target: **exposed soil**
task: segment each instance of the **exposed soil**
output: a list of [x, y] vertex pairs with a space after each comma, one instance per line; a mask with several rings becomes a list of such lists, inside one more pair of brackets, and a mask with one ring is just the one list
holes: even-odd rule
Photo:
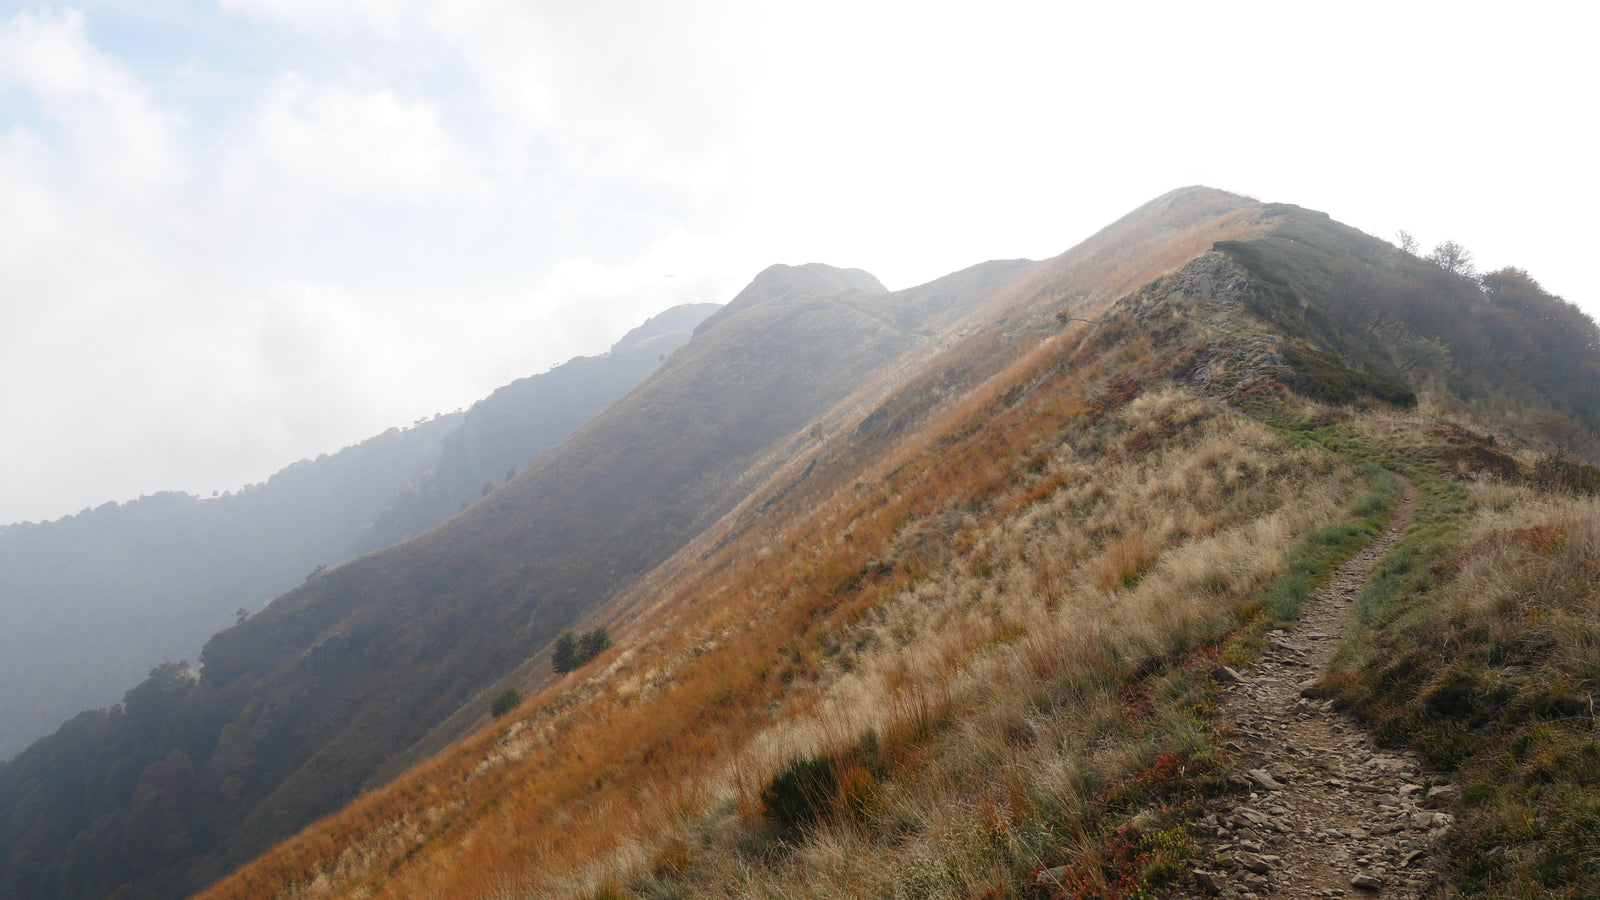
[[1387, 529], [1371, 545], [1346, 563], [1308, 603], [1292, 630], [1272, 632], [1267, 650], [1235, 682], [1222, 670], [1225, 696], [1216, 725], [1239, 771], [1248, 773], [1234, 792], [1214, 800], [1200, 829], [1203, 864], [1186, 877], [1180, 896], [1315, 898], [1347, 896], [1420, 897], [1430, 880], [1429, 861], [1453, 822], [1445, 810], [1457, 791], [1410, 754], [1378, 750], [1363, 727], [1316, 696], [1315, 687], [1336, 651], [1347, 617], [1375, 562], [1398, 543], [1413, 519], [1420, 494], [1408, 480]]

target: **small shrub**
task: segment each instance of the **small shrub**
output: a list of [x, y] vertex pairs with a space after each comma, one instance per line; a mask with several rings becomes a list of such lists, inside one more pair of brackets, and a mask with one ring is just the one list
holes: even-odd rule
[[761, 807], [764, 815], [782, 835], [792, 837], [821, 819], [834, 789], [834, 766], [832, 760], [825, 755], [813, 756], [796, 756], [776, 775], [761, 795]]
[[508, 687], [494, 699], [491, 705], [491, 713], [494, 718], [499, 718], [512, 711], [523, 702], [523, 695], [515, 687]]
[[553, 669], [559, 674], [564, 674], [575, 670], [611, 646], [612, 643], [606, 628], [602, 627], [580, 634], [565, 630], [559, 635], [552, 646], [551, 660]]
[[868, 731], [856, 745], [836, 752], [794, 757], [773, 778], [760, 797], [762, 813], [780, 838], [795, 839], [806, 829], [826, 821], [858, 820], [875, 809], [881, 779], [885, 772], [886, 748], [876, 732]]
[[1547, 456], [1542, 459], [1536, 464], [1534, 478], [1537, 483], [1549, 490], [1563, 490], [1582, 495], [1592, 495], [1600, 492], [1600, 468]]
[[1416, 407], [1417, 399], [1415, 393], [1405, 385], [1387, 381], [1345, 365], [1330, 354], [1286, 348], [1283, 352], [1284, 358], [1295, 374], [1289, 381], [1289, 387], [1296, 392], [1315, 400], [1336, 405], [1350, 404], [1364, 394], [1391, 405], [1407, 408]]

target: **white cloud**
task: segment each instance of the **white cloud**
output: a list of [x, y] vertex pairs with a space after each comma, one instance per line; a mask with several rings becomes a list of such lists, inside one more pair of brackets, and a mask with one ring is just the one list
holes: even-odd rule
[[1054, 255], [1146, 199], [1181, 184], [1201, 183], [1318, 208], [1383, 235], [1403, 226], [1425, 240], [1462, 239], [1486, 265], [1516, 264], [1597, 312], [1582, 211], [1599, 202], [1585, 89], [1600, 77], [1583, 28], [1544, 7], [1487, 17], [1483, 7], [1354, 3], [1333, 18], [1281, 4], [951, 4], [820, 0], [789, 6], [724, 1], [559, 3], [512, 0], [219, 0], [218, 7], [188, 6], [183, 28], [116, 0], [82, 0], [88, 13], [42, 11], [0, 18], [0, 372], [0, 418], [31, 437], [0, 450], [0, 519], [40, 516], [160, 488], [223, 490], [395, 423], [468, 403], [502, 383], [578, 353], [597, 353], [625, 329], [673, 302], [727, 299], [767, 263], [818, 261], [865, 268], [898, 288], [992, 257]]
[[0, 421], [12, 423], [0, 462], [0, 505], [7, 519], [53, 515], [127, 494], [129, 473], [110, 461], [146, 438], [149, 422], [141, 420], [147, 375], [169, 362], [183, 364], [154, 333], [171, 310], [174, 268], [162, 249], [179, 242], [186, 232], [174, 211], [188, 182], [188, 163], [176, 117], [159, 108], [144, 83], [90, 43], [82, 15], [72, 12], [20, 13], [0, 22], [0, 102], [20, 114], [0, 121], [0, 353]]
[[645, 319], [673, 305], [696, 302], [726, 302], [771, 260], [758, 261], [749, 248], [723, 235], [695, 235], [680, 229], [666, 235], [638, 257], [619, 265], [606, 265], [587, 257], [568, 258], [551, 267], [548, 277], [532, 294], [526, 307], [538, 317], [529, 323], [532, 332], [569, 337], [572, 354], [597, 352]]
[[747, 40], [757, 18], [747, 5], [727, 0], [696, 0], [667, 6], [635, 2], [549, 3], [532, 4], [502, 0], [418, 0], [390, 3], [379, 0], [222, 0], [222, 8], [328, 39], [375, 40], [397, 46], [448, 47], [472, 80], [476, 98], [492, 121], [485, 138], [506, 176], [542, 200], [574, 181], [621, 179], [632, 183], [691, 182], [720, 171], [742, 125], [750, 81], [765, 49]]
[[488, 191], [474, 158], [441, 127], [437, 109], [428, 103], [405, 101], [388, 88], [362, 89], [348, 85], [312, 85], [296, 74], [281, 75], [267, 89], [225, 168], [230, 194], [250, 200], [282, 200], [286, 189], [293, 198], [362, 195], [365, 199], [402, 204], [426, 200], [472, 201]]
[[218, 0], [220, 8], [229, 12], [241, 14], [255, 20], [283, 22], [305, 31], [319, 33], [373, 30], [383, 34], [393, 35], [414, 16], [421, 3], [404, 0]]
[[61, 132], [59, 144], [52, 149], [68, 158], [97, 193], [136, 195], [171, 187], [184, 182], [187, 162], [172, 132], [172, 118], [156, 110], [144, 85], [128, 71], [88, 44], [81, 13], [70, 11], [54, 14], [19, 13], [0, 26], [0, 89], [7, 83], [29, 93], [37, 104], [41, 120]]

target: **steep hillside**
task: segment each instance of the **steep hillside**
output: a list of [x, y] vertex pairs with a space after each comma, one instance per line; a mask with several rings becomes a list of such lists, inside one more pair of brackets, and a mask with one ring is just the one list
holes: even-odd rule
[[1306, 396], [1337, 403], [1350, 401], [1357, 393], [1385, 397], [1383, 384], [1433, 394], [1438, 402], [1458, 405], [1562, 452], [1578, 452], [1600, 462], [1594, 434], [1600, 431], [1600, 396], [1593, 388], [1600, 379], [1600, 328], [1574, 306], [1546, 293], [1526, 272], [1512, 267], [1477, 276], [1404, 252], [1320, 214], [1280, 203], [1265, 207], [1272, 229], [1255, 240], [1223, 242], [1218, 248], [1250, 273], [1255, 283], [1243, 299], [1249, 311], [1283, 334], [1285, 360], [1297, 373], [1293, 387]]
[[309, 573], [421, 533], [450, 517], [638, 384], [689, 338], [693, 327], [717, 309], [716, 304], [690, 304], [667, 310], [629, 332], [603, 356], [581, 357], [506, 386], [462, 414], [439, 415], [412, 428], [392, 430], [338, 453], [296, 463], [258, 485], [208, 500], [170, 491], [122, 505], [111, 503], [56, 522], [0, 527], [0, 704], [0, 759], [9, 758], [80, 710], [110, 706], [161, 662], [195, 658], [206, 639], [305, 579]]
[[302, 580], [318, 566], [349, 559], [360, 534], [391, 501], [400, 486], [430, 470], [438, 459], [442, 438], [458, 424], [461, 417], [448, 414], [405, 430], [396, 429], [317, 460], [304, 460], [238, 492], [209, 500], [170, 491], [122, 504], [110, 503], [55, 522], [11, 525], [0, 530], [0, 732], [0, 758], [9, 758], [80, 710], [111, 705], [160, 662], [195, 657], [207, 637], [235, 623], [238, 609], [249, 613]]
[[698, 336], [642, 386], [565, 440], [518, 477], [442, 527], [398, 549], [357, 561], [278, 600], [255, 625], [220, 634], [206, 649], [202, 685], [244, 700], [265, 672], [271, 694], [297, 700], [273, 716], [275, 727], [304, 729], [311, 738], [287, 747], [290, 764], [278, 778], [261, 778], [263, 793], [242, 817], [228, 849], [246, 849], [278, 834], [284, 817], [304, 821], [337, 805], [391, 757], [549, 642], [559, 630], [663, 559], [745, 496], [790, 440], [843, 396], [923, 340], [887, 326], [873, 310], [895, 303], [894, 295], [855, 293], [825, 296], [794, 292], [788, 278], [767, 294], [760, 278], [740, 296], [745, 308]]
[[404, 486], [389, 508], [380, 513], [360, 544], [364, 551], [379, 549], [419, 535], [469, 505], [536, 459], [559, 440], [628, 392], [689, 339], [694, 328], [719, 308], [715, 303], [683, 304], [660, 313], [623, 336], [603, 356], [575, 358], [542, 374], [516, 380], [469, 408], [459, 426], [444, 437], [438, 463], [422, 477]]
[[[1545, 509], [1582, 509], [1569, 493], [1594, 472], [1516, 447], [1446, 417], [1469, 411], [1443, 374], [1392, 362], [1410, 335], [1389, 333], [1366, 359], [1293, 321], [1329, 315], [1327, 294], [1282, 291], [1292, 273], [1242, 257], [1239, 248], [1318, 215], [1193, 189], [1168, 196], [1216, 210], [1163, 233], [1119, 223], [1159, 261], [1143, 271], [1123, 253], [1079, 251], [1020, 271], [958, 327], [969, 332], [890, 389], [819, 422], [748, 498], [583, 624], [609, 624], [616, 646], [573, 674], [551, 680], [516, 711], [281, 846], [205, 894], [209, 897], [611, 897], [718, 896], [1135, 897], [1163, 888], [1189, 890], [1202, 816], [1238, 806], [1229, 737], [1212, 729], [1219, 663], [1244, 669], [1333, 572], [1379, 532], [1396, 502], [1398, 468], [1423, 486], [1418, 528], [1431, 534], [1451, 516], [1495, 515], [1488, 532]], [[1368, 652], [1375, 685], [1391, 687], [1388, 650]], [[1443, 557], [1413, 555], [1391, 570], [1422, 574]], [[1520, 538], [1490, 545], [1510, 556], [1545, 545]], [[1448, 848], [1417, 853], [1450, 879]], [[1567, 856], [1566, 885], [1584, 885], [1584, 861]], [[1560, 396], [1530, 391], [1524, 402], [1556, 410]], [[1425, 699], [1433, 666], [1408, 669]], [[1490, 287], [1463, 308], [1470, 317], [1493, 301]], [[1582, 673], [1565, 696], [1583, 696], [1593, 672]], [[1474, 508], [1451, 501], [1463, 491], [1482, 493]], [[1127, 289], [1107, 298], [1096, 278]], [[1330, 398], [1324, 382], [1351, 388]], [[1512, 415], [1483, 404], [1472, 413]]]
[[[798, 273], [770, 269], [739, 297], [742, 307], [668, 359], [648, 382], [451, 522], [399, 547], [324, 572], [206, 645], [200, 679], [180, 668], [165, 669], [130, 694], [121, 709], [83, 715], [0, 770], [8, 883], [18, 896], [56, 896], [64, 872], [72, 872], [72, 892], [103, 896], [124, 883], [138, 896], [168, 896], [226, 870], [296, 827], [349, 799], [386, 763], [547, 643], [560, 628], [665, 557], [759, 484], [818, 415], [910, 354], [929, 352], [932, 340], [893, 324], [894, 295], [862, 291], [817, 295], [836, 286], [824, 268], [806, 267]], [[987, 266], [985, 276], [964, 278], [966, 293], [933, 286], [906, 294], [925, 308], [922, 327], [938, 330], [1017, 266]], [[171, 836], [157, 846], [135, 840], [134, 831]]]
[[[1430, 266], [1308, 211], [1192, 187], [1161, 196], [1055, 260], [985, 263], [906, 292], [828, 266], [773, 267], [642, 385], [443, 527], [310, 580], [207, 646], [203, 674], [170, 668], [129, 694], [122, 709], [81, 719], [0, 771], [0, 849], [15, 896], [167, 896], [221, 874], [323, 812], [332, 813], [212, 887], [207, 898], [753, 896], [1146, 897], [1156, 890], [1197, 889], [1190, 873], [1208, 812], [1234, 809], [1237, 753], [1212, 718], [1221, 664], [1247, 668], [1279, 627], [1381, 529], [1395, 506], [1399, 472], [1421, 486], [1415, 534], [1459, 534], [1466, 517], [1576, 508], [1600, 474], [1571, 461], [1571, 447], [1593, 437], [1583, 430], [1583, 390], [1562, 392], [1526, 354], [1452, 366], [1508, 288], [1535, 317], [1570, 316], [1529, 279], [1450, 284], [1450, 320], [1417, 319], [1408, 330], [1373, 326], [1371, 313]], [[1440, 734], [1497, 725], [1467, 704], [1428, 704], [1444, 688], [1406, 659], [1404, 617], [1374, 611], [1360, 671], [1337, 685], [1371, 720], [1437, 723]], [[544, 660], [560, 628], [607, 626], [614, 646], [569, 675], [556, 676]], [[1536, 414], [1560, 415], [1585, 435], [1538, 449], [1491, 436]], [[1546, 341], [1580, 387], [1600, 351], [1592, 343]], [[1593, 682], [1580, 653], [1555, 659], [1580, 698]], [[490, 699], [508, 685], [530, 696], [501, 718], [487, 722]], [[1394, 566], [1396, 578], [1450, 559], [1434, 548]], [[1584, 885], [1583, 858], [1558, 857], [1561, 884]], [[443, 751], [397, 779], [378, 784], [401, 760]], [[1442, 878], [1454, 857], [1444, 845], [1421, 852]], [[1471, 390], [1529, 376], [1513, 396]], [[1550, 745], [1580, 755], [1592, 735]]]

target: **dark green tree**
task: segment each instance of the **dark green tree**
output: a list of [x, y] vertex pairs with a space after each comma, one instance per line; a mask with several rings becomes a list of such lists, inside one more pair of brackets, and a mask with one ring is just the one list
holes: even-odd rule
[[496, 697], [491, 706], [491, 713], [494, 718], [499, 718], [510, 712], [523, 702], [523, 695], [515, 687], [507, 687], [501, 694]]
[[577, 649], [577, 640], [571, 631], [563, 631], [556, 639], [553, 646], [551, 659], [554, 670], [559, 674], [564, 674], [577, 668], [583, 661], [579, 659]]
[[557, 637], [552, 649], [552, 666], [559, 675], [575, 670], [611, 646], [611, 640], [605, 627], [601, 627], [578, 635], [568, 630], [563, 632]]
[[580, 665], [590, 660], [611, 646], [611, 641], [607, 629], [603, 626], [583, 634], [578, 641], [578, 656]]

